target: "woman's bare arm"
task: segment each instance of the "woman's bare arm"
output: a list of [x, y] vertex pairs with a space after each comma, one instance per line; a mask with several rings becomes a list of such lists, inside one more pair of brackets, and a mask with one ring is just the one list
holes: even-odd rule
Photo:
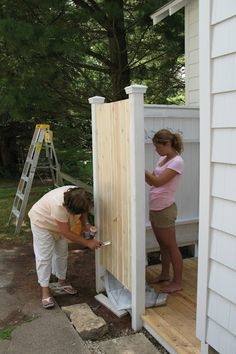
[[75, 233], [71, 231], [68, 223], [66, 222], [61, 222], [56, 220], [58, 228], [59, 233], [63, 235], [64, 237], [70, 241], [74, 242], [79, 243], [82, 245], [91, 249], [95, 249], [100, 247], [101, 246], [101, 242], [95, 239], [85, 240], [82, 236]]
[[150, 186], [159, 187], [167, 183], [168, 182], [178, 174], [178, 172], [170, 169], [166, 169], [161, 175], [157, 176], [156, 177], [153, 173], [146, 171], [145, 172], [145, 179], [146, 181]]

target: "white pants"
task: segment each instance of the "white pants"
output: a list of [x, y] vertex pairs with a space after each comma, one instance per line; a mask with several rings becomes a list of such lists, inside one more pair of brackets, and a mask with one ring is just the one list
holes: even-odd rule
[[31, 228], [33, 235], [33, 246], [35, 255], [36, 263], [36, 267], [38, 279], [39, 284], [43, 287], [48, 287], [51, 274], [54, 274], [57, 278], [62, 279], [66, 279], [67, 266], [68, 252], [68, 243], [66, 239], [62, 238], [56, 240], [50, 232], [50, 231], [40, 228], [38, 226], [31, 224]]

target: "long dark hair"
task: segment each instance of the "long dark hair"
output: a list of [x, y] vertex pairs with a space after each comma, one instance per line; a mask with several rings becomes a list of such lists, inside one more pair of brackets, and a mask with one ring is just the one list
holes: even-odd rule
[[167, 142], [171, 142], [171, 147], [177, 152], [180, 154], [183, 152], [183, 144], [181, 135], [178, 133], [173, 133], [169, 130], [167, 129], [163, 129], [161, 130], [160, 130], [156, 133], [155, 134], [152, 140], [154, 145], [159, 144], [163, 144], [164, 146]]

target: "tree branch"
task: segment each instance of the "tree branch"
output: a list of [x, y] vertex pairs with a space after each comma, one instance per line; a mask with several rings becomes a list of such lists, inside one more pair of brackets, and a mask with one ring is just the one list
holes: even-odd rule
[[73, 62], [66, 60], [73, 66], [77, 65], [80, 66], [82, 68], [93, 70], [105, 73], [109, 73], [110, 70], [107, 68], [100, 67], [99, 65], [93, 64], [88, 64], [81, 62]]
[[[130, 67], [132, 65], [135, 58], [139, 50], [140, 44], [146, 33], [149, 28], [149, 26], [147, 26], [142, 33], [138, 42], [136, 46], [136, 50], [129, 62]], [[145, 54], [146, 56], [146, 53]]]
[[[153, 62], [151, 61], [157, 60], [164, 56], [165, 54], [166, 53], [161, 53], [161, 54], [144, 62], [139, 64], [140, 65], [134, 66], [133, 65], [132, 70], [145, 65], [148, 63]], [[138, 63], [138, 62], [139, 61], [135, 62]]]
[[95, 52], [90, 49], [86, 49], [86, 53], [97, 59], [102, 62], [109, 67], [112, 67], [113, 65], [113, 63], [108, 59], [99, 53]]
[[109, 97], [104, 93], [96, 86], [95, 86], [93, 81], [86, 75], [84, 71], [79, 69], [79, 71], [81, 74], [87, 81], [97, 94], [101, 94], [100, 95], [109, 99]]
[[65, 6], [57, 15], [50, 23], [50, 25], [54, 24], [62, 15], [63, 14], [65, 13]]
[[[107, 18], [100, 8], [94, 1], [91, 1], [89, 2], [94, 4], [90, 5], [85, 2], [86, 1], [81, 0], [73, 0], [73, 1], [77, 7], [79, 6], [88, 12], [91, 16], [94, 19], [99, 23], [101, 27], [107, 30], [108, 29], [107, 24], [108, 19]], [[98, 13], [101, 16], [97, 16]]]

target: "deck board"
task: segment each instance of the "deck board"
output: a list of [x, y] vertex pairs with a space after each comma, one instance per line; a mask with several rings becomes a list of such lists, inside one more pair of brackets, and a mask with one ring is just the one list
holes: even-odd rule
[[[197, 260], [193, 258], [184, 260], [183, 283], [183, 291], [169, 295], [166, 306], [147, 309], [145, 314], [143, 317], [143, 321], [155, 331], [159, 337], [162, 337], [175, 352], [179, 354], [200, 354], [200, 342], [196, 337], [195, 333], [196, 321], [196, 304], [197, 282]], [[160, 273], [160, 265], [157, 265], [148, 267], [146, 276], [148, 282], [154, 280]], [[156, 290], [161, 291], [167, 284], [165, 281], [164, 283], [152, 285]]]

